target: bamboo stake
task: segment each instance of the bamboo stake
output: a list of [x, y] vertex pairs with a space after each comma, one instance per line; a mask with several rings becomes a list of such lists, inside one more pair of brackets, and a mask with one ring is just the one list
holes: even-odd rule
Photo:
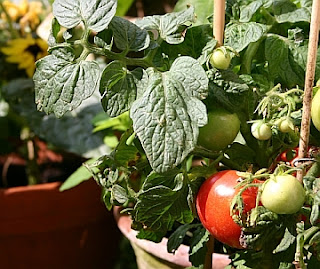
[[214, 0], [214, 10], [213, 15], [214, 13], [213, 29], [213, 33], [214, 37], [217, 41], [217, 47], [222, 46], [223, 44], [224, 35], [225, 19], [225, 0]]
[[[298, 157], [301, 158], [305, 157], [307, 153], [309, 140], [310, 129], [311, 111], [312, 93], [314, 82], [315, 71], [317, 52], [319, 35], [320, 17], [320, 0], [313, 0], [310, 29], [310, 33], [308, 49], [308, 54], [306, 70], [304, 91], [303, 106], [303, 112], [301, 126], [301, 131], [300, 136]], [[304, 171], [302, 170], [297, 172], [297, 179], [302, 182]]]

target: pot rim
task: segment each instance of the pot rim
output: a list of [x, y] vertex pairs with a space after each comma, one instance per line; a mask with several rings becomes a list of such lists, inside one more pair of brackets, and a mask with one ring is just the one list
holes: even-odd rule
[[[184, 267], [191, 267], [192, 265], [189, 261], [189, 246], [182, 245], [176, 250], [175, 254], [169, 253], [167, 251], [167, 245], [168, 239], [164, 237], [160, 243], [156, 243], [148, 240], [139, 239], [135, 236], [137, 236], [137, 231], [131, 229], [131, 218], [126, 214], [121, 214], [121, 207], [115, 206], [113, 210], [113, 213], [119, 229], [128, 240], [144, 250], [149, 253], [155, 256], [172, 263]], [[225, 254], [213, 253], [212, 258], [213, 263], [212, 265], [212, 269], [221, 269], [226, 267], [230, 262], [229, 256]]]

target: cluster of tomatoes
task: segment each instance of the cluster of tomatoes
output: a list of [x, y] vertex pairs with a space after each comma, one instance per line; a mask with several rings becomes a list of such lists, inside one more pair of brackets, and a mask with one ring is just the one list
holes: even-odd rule
[[[248, 188], [240, 184], [245, 180], [244, 173], [233, 170], [224, 170], [218, 172], [207, 178], [200, 188], [196, 200], [196, 207], [199, 218], [204, 227], [217, 239], [221, 242], [234, 248], [242, 249], [246, 245], [241, 238], [242, 228], [235, 219], [235, 214], [239, 214], [233, 210], [235, 196], [241, 196], [242, 206], [241, 217], [246, 220], [253, 209], [262, 206], [268, 210], [278, 214], [297, 214], [305, 203], [306, 197], [306, 192], [303, 186], [296, 178], [295, 173], [275, 172], [267, 177], [253, 180]], [[218, 151], [225, 148], [235, 140], [240, 128], [240, 121], [237, 114], [229, 112], [221, 108], [216, 108], [208, 112], [208, 124], [200, 129], [198, 143], [201, 146], [209, 150]], [[251, 133], [257, 140], [269, 140], [272, 135], [272, 128], [276, 127], [280, 132], [285, 133], [293, 132], [295, 127], [290, 117], [282, 117], [272, 123], [261, 120], [255, 120], [251, 126]], [[229, 51], [225, 47], [220, 47], [213, 51], [209, 59], [211, 66], [223, 70], [229, 67], [231, 59]], [[278, 164], [280, 162], [292, 167], [299, 165], [298, 152], [298, 148], [294, 148], [296, 149], [283, 151], [277, 158], [274, 163]], [[314, 118], [313, 123], [318, 130], [320, 130], [320, 105], [314, 106], [311, 112]], [[320, 91], [315, 96], [320, 104]], [[309, 147], [309, 157], [314, 148]], [[275, 167], [269, 168], [272, 172]]]
[[[199, 218], [205, 228], [217, 239], [221, 242], [234, 248], [243, 248], [243, 244], [241, 244], [241, 226], [236, 223], [232, 216], [231, 205], [235, 196], [238, 194], [241, 189], [236, 187], [243, 179], [237, 170], [225, 170], [217, 173], [208, 178], [201, 187], [198, 193], [196, 201], [196, 205]], [[247, 216], [257, 205], [262, 205], [269, 210], [278, 214], [293, 214], [299, 211], [303, 205], [305, 200], [305, 191], [302, 185], [294, 176], [287, 174], [280, 174], [271, 177], [265, 181], [255, 180], [256, 185], [262, 185], [259, 187], [255, 186], [247, 188], [241, 193], [243, 204], [243, 210], [242, 215]], [[259, 191], [261, 191], [260, 201], [257, 201], [257, 196]]]

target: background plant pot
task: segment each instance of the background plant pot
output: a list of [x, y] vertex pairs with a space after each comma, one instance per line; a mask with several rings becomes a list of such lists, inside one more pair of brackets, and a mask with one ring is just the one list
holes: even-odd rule
[[[114, 213], [115, 219], [120, 230], [124, 236], [128, 238], [135, 252], [136, 256], [137, 264], [139, 269], [177, 269], [189, 267], [191, 266], [188, 253], [189, 251], [189, 247], [185, 245], [181, 245], [178, 249], [175, 254], [167, 253], [167, 240], [165, 237], [160, 243], [156, 243], [146, 240], [136, 239], [137, 232], [131, 229], [131, 220], [128, 215], [120, 214], [120, 207], [114, 207]], [[226, 267], [230, 262], [229, 256], [222, 254], [214, 253], [213, 256], [212, 269], [221, 269]]]
[[112, 214], [107, 211], [101, 200], [101, 190], [95, 181], [91, 179], [66, 192], [59, 192], [60, 183], [50, 183], [31, 186], [0, 189], [0, 260], [1, 268], [11, 269], [32, 268], [60, 269], [65, 268], [112, 268], [117, 255], [117, 245], [121, 234], [118, 230]]

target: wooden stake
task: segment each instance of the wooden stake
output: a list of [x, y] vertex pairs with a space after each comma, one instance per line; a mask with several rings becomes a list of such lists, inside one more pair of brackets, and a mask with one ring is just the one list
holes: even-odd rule
[[[320, 0], [314, 0], [313, 2], [312, 9], [310, 29], [309, 43], [308, 48], [308, 54], [306, 70], [304, 91], [303, 106], [303, 112], [301, 126], [301, 131], [300, 136], [298, 157], [301, 158], [305, 157], [307, 153], [309, 140], [310, 128], [312, 93], [314, 82], [315, 70], [317, 54], [318, 41], [319, 37], [320, 15]], [[297, 175], [297, 179], [302, 182], [304, 171], [298, 171]]]
[[218, 47], [223, 45], [224, 34], [225, 20], [225, 0], [214, 0], [214, 10], [213, 15], [214, 19], [213, 24], [213, 32], [214, 38], [218, 41], [217, 46]]

